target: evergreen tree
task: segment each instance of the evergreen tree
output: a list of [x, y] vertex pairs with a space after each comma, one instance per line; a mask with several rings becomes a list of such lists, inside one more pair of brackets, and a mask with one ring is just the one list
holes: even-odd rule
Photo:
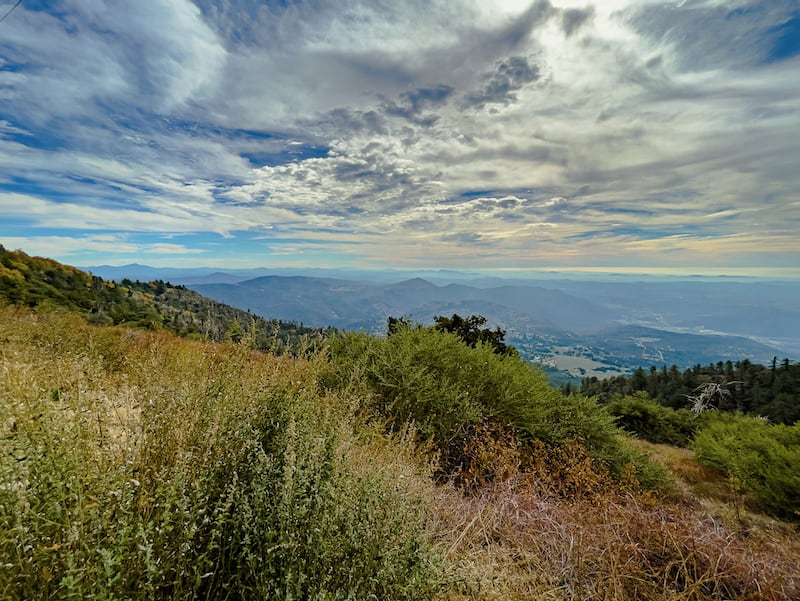
[[728, 361], [704, 366], [696, 365], [682, 372], [674, 365], [668, 370], [664, 367], [660, 372], [653, 366], [648, 373], [641, 367], [628, 377], [620, 376], [604, 380], [589, 377], [583, 381], [580, 388], [582, 394], [596, 397], [603, 403], [642, 391], [660, 404], [675, 409], [686, 408], [705, 391], [713, 391], [711, 395], [704, 395], [705, 404], [725, 412], [735, 412], [766, 417], [772, 422], [790, 425], [800, 420], [800, 366], [786, 358], [780, 362], [777, 357], [766, 366], [755, 364], [746, 359], [735, 363]]

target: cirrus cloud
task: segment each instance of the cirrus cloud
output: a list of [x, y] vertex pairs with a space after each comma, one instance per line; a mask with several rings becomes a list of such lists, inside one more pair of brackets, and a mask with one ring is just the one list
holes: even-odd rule
[[196, 256], [199, 263], [223, 246], [231, 263], [268, 264], [292, 251], [302, 261], [357, 266], [379, 262], [432, 267], [623, 267], [731, 270], [797, 264], [800, 184], [794, 158], [800, 155], [800, 47], [790, 41], [800, 35], [800, 6], [796, 2], [689, 0], [668, 3], [646, 0], [455, 1], [268, 3], [253, 0], [105, 2], [24, 2], [0, 28], [0, 208], [8, 240], [76, 240], [54, 256], [69, 259], [80, 245], [111, 262], [129, 257], [132, 249], [97, 244], [98, 234], [145, 248]]

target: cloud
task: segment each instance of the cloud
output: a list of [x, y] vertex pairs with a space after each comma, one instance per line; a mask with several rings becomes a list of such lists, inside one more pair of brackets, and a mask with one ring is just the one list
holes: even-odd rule
[[252, 0], [79, 3], [65, 0], [48, 9], [24, 2], [14, 14], [14, 27], [0, 27], [0, 215], [9, 236], [30, 240], [54, 235], [86, 241], [110, 234], [129, 244], [173, 244], [169, 236], [194, 236], [178, 246], [208, 257], [211, 239], [252, 257], [251, 237], [263, 235], [267, 249], [283, 252], [292, 247], [317, 261], [329, 255], [358, 262], [381, 260], [444, 266], [459, 263], [570, 264], [629, 261], [632, 251], [658, 263], [660, 249], [688, 264], [714, 255], [734, 263], [800, 255], [791, 233], [800, 229], [797, 125], [800, 119], [798, 57], [789, 40], [799, 17], [793, 3], [701, 0], [667, 3], [656, 0], [459, 1], [264, 3]]
[[592, 6], [582, 9], [568, 9], [564, 10], [561, 16], [561, 25], [565, 35], [569, 37], [577, 31], [586, 23], [594, 17], [594, 9]]
[[3, 34], [11, 49], [3, 59], [22, 65], [35, 65], [36, 68], [4, 72], [5, 78], [12, 79], [10, 100], [29, 106], [19, 108], [31, 119], [91, 117], [90, 106], [102, 115], [114, 103], [136, 104], [167, 113], [199, 97], [207, 87], [212, 86], [225, 61], [225, 52], [214, 35], [201, 19], [199, 10], [188, 0], [150, 0], [146, 2], [82, 3], [65, 3], [60, 13], [49, 14], [40, 10], [24, 10], [15, 15], [15, 28], [4, 28]]
[[422, 111], [426, 109], [432, 109], [442, 106], [453, 92], [453, 88], [447, 84], [428, 88], [420, 88], [411, 92], [405, 92], [400, 95], [400, 103], [389, 102], [382, 108], [387, 115], [400, 117], [414, 122], [425, 127], [432, 125], [439, 118], [434, 115], [422, 116]]
[[26, 130], [16, 127], [7, 121], [3, 120], [0, 120], [0, 138], [5, 138], [13, 136], [29, 136], [32, 134]]
[[468, 96], [468, 103], [480, 109], [487, 104], [493, 103], [506, 105], [516, 101], [517, 97], [514, 93], [528, 83], [534, 82], [540, 77], [540, 69], [535, 65], [530, 65], [526, 57], [514, 56], [500, 62], [493, 73], [489, 77], [483, 89], [477, 94]]
[[786, 34], [797, 29], [792, 23], [800, 14], [798, 3], [781, 0], [765, 0], [758, 2], [738, 0], [733, 2], [696, 1], [677, 4], [662, 3], [633, 6], [627, 11], [629, 21], [639, 32], [656, 41], [670, 46], [681, 68], [694, 71], [720, 68], [745, 69], [788, 57], [800, 51], [786, 44]]
[[143, 244], [131, 241], [124, 236], [116, 235], [97, 235], [76, 237], [66, 236], [3, 237], [0, 241], [6, 248], [23, 250], [29, 254], [48, 257], [82, 255], [89, 253], [101, 253], [116, 254], [123, 253], [134, 256], [138, 253], [143, 254], [170, 255], [202, 255], [205, 251], [176, 244], [161, 243], [149, 244]]

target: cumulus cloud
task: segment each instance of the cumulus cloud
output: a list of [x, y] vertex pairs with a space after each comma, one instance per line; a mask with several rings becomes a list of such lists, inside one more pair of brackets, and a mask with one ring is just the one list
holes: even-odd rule
[[442, 106], [453, 92], [453, 88], [448, 85], [441, 85], [429, 88], [420, 88], [411, 92], [405, 92], [400, 95], [400, 102], [389, 102], [383, 107], [386, 115], [397, 116], [412, 121], [418, 125], [431, 126], [439, 118], [435, 115], [422, 116], [422, 112], [426, 109], [432, 109]]

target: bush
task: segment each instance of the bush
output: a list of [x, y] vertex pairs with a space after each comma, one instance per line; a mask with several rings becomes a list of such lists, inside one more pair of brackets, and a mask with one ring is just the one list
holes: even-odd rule
[[[543, 372], [517, 357], [496, 354], [491, 346], [480, 343], [474, 348], [465, 345], [456, 335], [431, 328], [399, 327], [387, 339], [352, 333], [340, 335], [329, 342], [333, 373], [328, 382], [339, 387], [363, 381], [368, 402], [364, 408], [396, 429], [411, 421], [423, 438], [432, 440], [441, 452], [444, 474], [477, 463], [462, 450], [469, 447], [476, 431], [492, 431], [502, 440], [515, 439], [524, 445], [536, 440], [551, 445], [561, 445], [577, 440], [587, 448], [596, 468], [622, 477], [631, 462], [636, 463], [642, 479], [653, 485], [659, 478], [645, 459], [629, 450], [611, 416], [592, 400], [579, 395], [566, 396], [549, 385]], [[493, 445], [499, 449], [507, 449], [508, 443]]]
[[606, 410], [616, 418], [617, 425], [626, 431], [640, 438], [658, 444], [667, 444], [683, 447], [688, 446], [697, 427], [697, 421], [693, 413], [686, 409], [677, 410], [662, 406], [647, 397], [646, 393], [641, 392], [632, 396], [620, 397], [613, 400], [606, 406]]
[[751, 495], [769, 512], [784, 518], [800, 519], [800, 434], [800, 422], [792, 426], [782, 425], [772, 425], [760, 418], [714, 413], [705, 416], [703, 425], [695, 437], [694, 448], [698, 461], [708, 466], [719, 470], [730, 476], [733, 484]]

